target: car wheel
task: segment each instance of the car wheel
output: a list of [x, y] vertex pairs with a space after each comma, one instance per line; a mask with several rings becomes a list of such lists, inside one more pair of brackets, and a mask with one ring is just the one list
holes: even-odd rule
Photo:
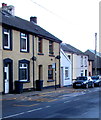
[[92, 88], [94, 88], [94, 83], [92, 83]]
[[99, 83], [98, 86], [101, 87], [101, 83]]
[[88, 89], [88, 84], [86, 84], [85, 88]]

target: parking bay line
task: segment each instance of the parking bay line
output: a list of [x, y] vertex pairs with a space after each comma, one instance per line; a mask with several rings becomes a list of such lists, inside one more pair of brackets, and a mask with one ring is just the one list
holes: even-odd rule
[[36, 104], [26, 105], [21, 105], [17, 104], [19, 105], [15, 104], [12, 106], [15, 106], [20, 107], [18, 106], [23, 107], [30, 107], [35, 106], [40, 104]]
[[21, 115], [27, 113], [36, 111], [44, 109], [42, 108], [38, 108], [36, 109], [31, 110], [24, 112], [23, 112], [16, 114], [4, 117], [2, 118], [6, 119], [4, 118], [9, 118]]

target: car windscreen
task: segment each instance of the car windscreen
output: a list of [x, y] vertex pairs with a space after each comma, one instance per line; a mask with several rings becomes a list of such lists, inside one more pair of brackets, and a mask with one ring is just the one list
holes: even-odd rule
[[77, 77], [77, 80], [87, 80], [87, 77]]
[[100, 78], [97, 76], [92, 76], [91, 78], [94, 80], [98, 80]]

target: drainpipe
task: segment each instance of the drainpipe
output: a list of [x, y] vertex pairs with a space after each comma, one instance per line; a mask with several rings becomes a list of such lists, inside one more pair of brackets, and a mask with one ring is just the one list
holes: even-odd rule
[[73, 52], [72, 54], [72, 83], [73, 81]]
[[[34, 72], [34, 58], [33, 61], [33, 87], [35, 90], [34, 81], [35, 77]], [[33, 58], [34, 56], [34, 35], [33, 37], [33, 41], [32, 45], [33, 49], [32, 48], [33, 52]]]
[[59, 89], [61, 86], [61, 73], [60, 70], [61, 72], [61, 68], [60, 59], [61, 59], [60, 52], [60, 44], [59, 46], [59, 57], [60, 55], [59, 64]]

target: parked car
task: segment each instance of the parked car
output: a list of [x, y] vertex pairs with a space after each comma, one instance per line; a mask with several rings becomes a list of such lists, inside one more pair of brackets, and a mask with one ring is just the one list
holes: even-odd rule
[[82, 88], [87, 88], [92, 87], [93, 89], [94, 85], [94, 81], [90, 78], [92, 77], [84, 76], [79, 76], [81, 77], [77, 77], [77, 78], [73, 83], [73, 88], [81, 87]]
[[101, 84], [101, 76], [91, 76], [91, 77], [94, 82], [94, 86], [99, 86], [100, 88]]

